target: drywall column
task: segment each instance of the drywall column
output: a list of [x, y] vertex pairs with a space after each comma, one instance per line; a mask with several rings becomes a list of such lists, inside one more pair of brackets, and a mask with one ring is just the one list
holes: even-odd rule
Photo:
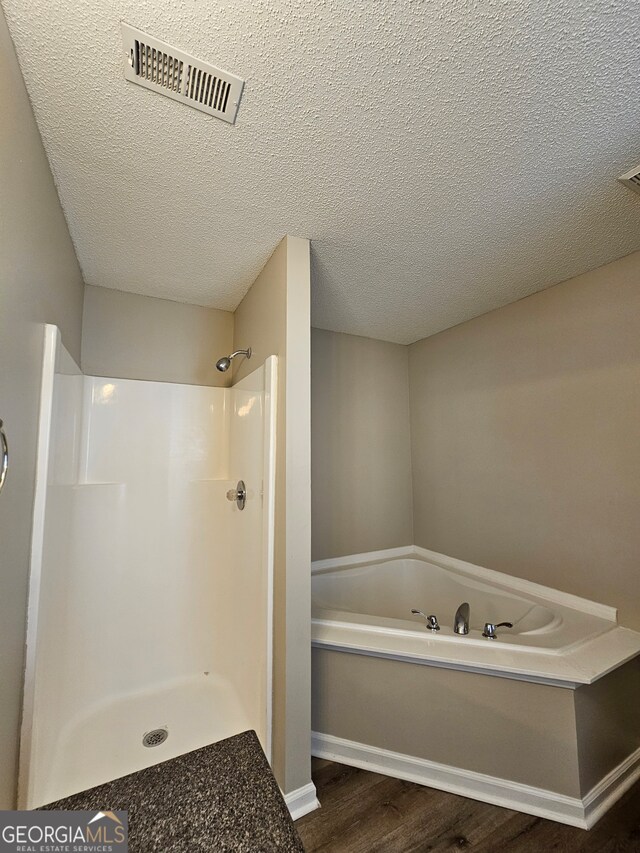
[[408, 346], [312, 328], [312, 559], [317, 560], [413, 544], [411, 447], [409, 421]]
[[45, 321], [59, 325], [66, 347], [79, 359], [83, 292], [82, 277], [1, 8], [0, 11], [0, 181], [2, 192], [0, 211], [0, 279], [2, 286], [0, 313], [0, 417], [4, 420], [10, 446], [10, 471], [0, 499], [0, 551], [2, 587], [0, 610], [0, 808], [7, 809], [15, 807], [19, 726], [22, 696], [27, 589], [33, 503], [40, 382]]
[[274, 601], [274, 704], [273, 767], [282, 790], [287, 794], [310, 783], [310, 499], [310, 273], [309, 240], [286, 236], [278, 246], [236, 311], [235, 318], [234, 348], [253, 347], [253, 359], [241, 361], [235, 369], [234, 379], [241, 378], [272, 354], [278, 355], [278, 408], [276, 476], [276, 510]]
[[640, 419], [640, 251], [619, 260], [412, 345], [409, 355], [415, 544], [617, 607], [623, 624], [640, 630], [640, 525], [640, 443], [637, 436]]

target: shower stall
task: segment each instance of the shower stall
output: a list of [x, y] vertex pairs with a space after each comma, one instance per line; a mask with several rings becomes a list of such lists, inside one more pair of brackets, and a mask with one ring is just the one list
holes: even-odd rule
[[[269, 759], [271, 748], [272, 605], [277, 358], [272, 356], [231, 389], [84, 376], [63, 347], [57, 327], [46, 326], [28, 618], [24, 708], [21, 743], [19, 806], [30, 809], [249, 729], [255, 729]], [[236, 500], [238, 481], [245, 483], [245, 503]]]

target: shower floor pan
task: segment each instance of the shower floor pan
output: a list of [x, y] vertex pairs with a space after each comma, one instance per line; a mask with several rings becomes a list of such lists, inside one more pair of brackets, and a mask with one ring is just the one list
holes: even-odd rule
[[[134, 772], [252, 728], [231, 686], [223, 680], [211, 674], [173, 681], [152, 690], [126, 695], [95, 706], [68, 724], [53, 747], [49, 766], [36, 768], [30, 808], [34, 808]], [[168, 735], [164, 741], [153, 747], [143, 745], [144, 735], [159, 729], [167, 729]], [[160, 740], [160, 735], [150, 740]]]

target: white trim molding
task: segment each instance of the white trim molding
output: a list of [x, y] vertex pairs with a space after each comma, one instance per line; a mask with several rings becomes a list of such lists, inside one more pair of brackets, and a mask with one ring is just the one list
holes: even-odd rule
[[312, 733], [312, 755], [445, 791], [584, 829], [590, 829], [605, 813], [640, 777], [640, 747], [605, 777], [582, 799], [488, 775], [451, 766], [320, 733]]
[[311, 782], [306, 785], [286, 794], [283, 794], [285, 802], [294, 821], [315, 810], [321, 806], [317, 798], [315, 785]]
[[594, 826], [604, 815], [640, 778], [640, 748], [638, 748], [612, 770], [586, 794], [583, 800], [588, 828]]

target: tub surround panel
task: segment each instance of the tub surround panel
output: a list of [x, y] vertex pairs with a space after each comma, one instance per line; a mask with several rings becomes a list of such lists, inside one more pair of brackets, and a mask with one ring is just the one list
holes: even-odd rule
[[640, 658], [636, 658], [589, 687], [580, 687], [575, 693], [575, 706], [580, 768], [580, 783], [583, 797], [608, 773], [612, 771], [629, 756], [640, 750], [640, 725], [638, 720], [640, 705]]
[[314, 674], [312, 730], [399, 753], [520, 783], [574, 797], [580, 794], [574, 710], [572, 692], [557, 688], [489, 677], [484, 675], [416, 666], [409, 663], [350, 654], [322, 649], [313, 649]]
[[231, 372], [221, 373], [215, 369], [216, 359], [232, 351], [234, 316], [230, 312], [119, 291], [108, 288], [87, 286], [85, 294], [82, 342], [82, 367], [85, 373], [100, 376], [224, 387], [231, 385]]
[[317, 329], [312, 329], [312, 559], [318, 560], [366, 551], [396, 547], [413, 541], [412, 478], [409, 422], [408, 348], [400, 345]]
[[[316, 755], [583, 828], [591, 828], [640, 777], [640, 747], [633, 748], [640, 736], [637, 677], [627, 669], [638, 665], [636, 661], [604, 677], [599, 683], [573, 691], [466, 673], [445, 671], [323, 649], [313, 650], [314, 686], [312, 753]], [[588, 704], [591, 721], [604, 722], [617, 702], [619, 719], [626, 717], [623, 732], [616, 732], [610, 723], [600, 726], [586, 722], [584, 709]], [[632, 704], [624, 711], [618, 699], [623, 695]], [[620, 686], [630, 678], [633, 685], [625, 691]]]
[[640, 445], [636, 436], [640, 413], [640, 287], [640, 251], [618, 261], [419, 342], [409, 347], [415, 544], [620, 608], [620, 624], [640, 629], [640, 584], [636, 581], [640, 554]]

